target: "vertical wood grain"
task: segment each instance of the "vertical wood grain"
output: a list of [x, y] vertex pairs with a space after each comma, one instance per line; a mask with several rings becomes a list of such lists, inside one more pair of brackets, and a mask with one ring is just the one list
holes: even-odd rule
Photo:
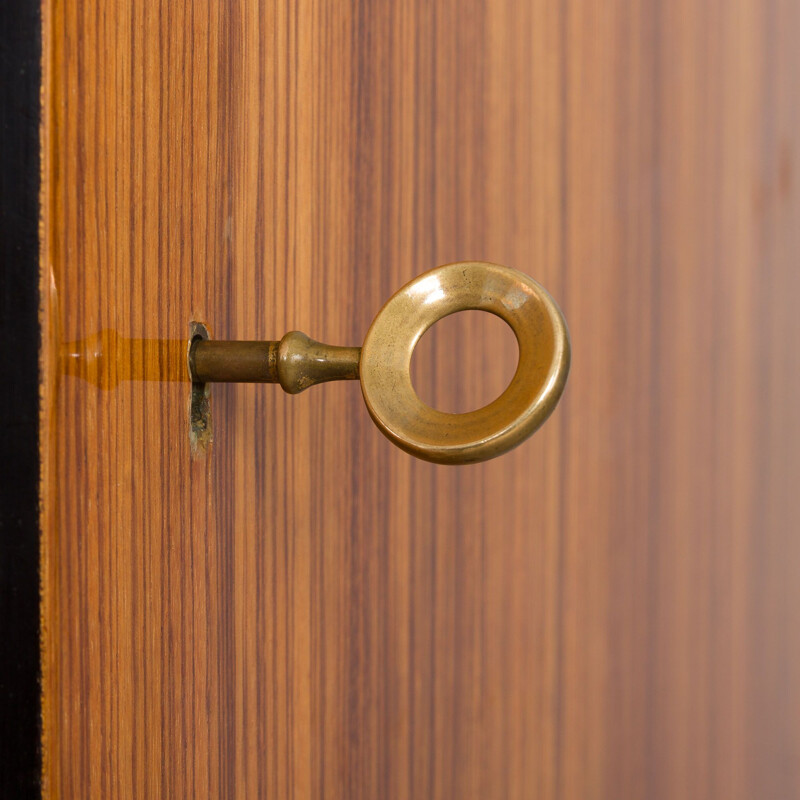
[[[793, 488], [800, 473], [798, 271], [798, 10], [783, 0], [578, 2], [295, 3], [51, 2], [44, 3], [42, 578], [44, 782], [47, 797], [585, 798], [790, 797], [800, 793], [800, 581], [800, 507]], [[214, 443], [204, 458], [189, 454], [186, 383], [125, 380], [106, 390], [59, 365], [61, 345], [113, 329], [120, 337], [174, 341], [147, 368], [165, 379], [178, 370], [190, 319], [207, 321], [215, 338], [273, 338], [292, 328], [332, 343], [359, 344], [380, 304], [402, 283], [431, 266], [463, 259], [497, 261], [522, 269], [547, 286], [564, 309], [572, 332], [573, 372], [560, 409], [532, 441], [497, 461], [461, 468], [429, 466], [394, 449], [371, 425], [356, 384], [331, 384], [291, 398], [272, 386], [214, 386]], [[434, 337], [427, 365], [415, 372], [420, 391], [442, 403], [479, 403], [483, 376], [501, 381], [513, 358], [487, 327], [456, 322]], [[84, 370], [131, 373], [131, 352], [106, 352]]]

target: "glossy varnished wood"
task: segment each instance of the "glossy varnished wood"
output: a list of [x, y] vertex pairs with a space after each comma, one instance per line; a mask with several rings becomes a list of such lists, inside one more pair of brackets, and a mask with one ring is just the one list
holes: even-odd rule
[[[587, 798], [790, 797], [800, 794], [800, 581], [800, 514], [794, 486], [800, 468], [798, 291], [798, 10], [781, 0], [567, 3], [538, 2], [334, 3], [179, 2], [99, 4], [54, 0], [44, 3], [42, 579], [44, 781], [47, 797]], [[574, 368], [561, 406], [533, 440], [499, 460], [465, 468], [435, 467], [402, 454], [373, 429], [356, 384], [330, 384], [292, 398], [269, 386], [214, 386], [212, 402], [215, 442], [204, 457], [191, 459], [181, 346], [117, 348], [80, 366], [62, 364], [67, 342], [182, 340], [191, 320], [207, 321], [215, 338], [276, 338], [294, 327], [330, 343], [359, 344], [376, 310], [395, 289], [426, 268], [467, 258], [510, 264], [536, 277], [563, 307], [572, 335]], [[421, 393], [448, 406], [486, 401], [479, 384], [511, 374], [491, 328], [455, 323], [415, 365]]]

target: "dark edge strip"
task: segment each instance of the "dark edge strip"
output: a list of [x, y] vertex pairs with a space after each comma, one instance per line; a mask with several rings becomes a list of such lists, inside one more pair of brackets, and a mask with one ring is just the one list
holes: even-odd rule
[[39, 264], [39, 146], [41, 57], [41, 17], [39, 3], [28, 0], [1, 0], [0, 5], [0, 304], [0, 339], [0, 367], [7, 378], [1, 396], [3, 457], [0, 461], [0, 677], [0, 796], [21, 800], [40, 796], [39, 504], [38, 397], [39, 376], [38, 357], [40, 340], [38, 276]]

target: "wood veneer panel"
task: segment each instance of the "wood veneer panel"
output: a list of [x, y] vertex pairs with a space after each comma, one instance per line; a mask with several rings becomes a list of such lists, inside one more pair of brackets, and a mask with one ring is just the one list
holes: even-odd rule
[[[799, 374], [796, 368], [798, 219], [797, 10], [782, 2], [467, 3], [89, 3], [52, 1], [45, 10], [43, 200], [43, 731], [47, 797], [472, 797], [613, 798], [793, 796], [800, 791], [800, 646], [798, 560]], [[528, 270], [562, 303], [573, 333], [573, 373], [560, 410], [528, 444], [498, 461], [462, 468], [434, 467], [395, 451], [371, 426], [356, 385], [329, 385], [291, 399], [273, 387], [214, 387], [215, 442], [207, 457], [192, 461], [187, 434], [187, 386], [179, 382], [127, 381], [100, 389], [100, 373], [124, 377], [137, 367], [131, 349], [62, 370], [61, 345], [110, 329], [129, 339], [181, 340], [191, 319], [206, 320], [216, 337], [272, 337], [294, 327], [326, 341], [359, 344], [380, 302], [424, 268], [460, 259], [489, 259]], [[416, 373], [428, 396], [478, 398], [480, 374], [508, 367], [482, 327], [457, 325], [435, 341], [433, 362]], [[171, 378], [181, 369], [181, 347], [169, 344], [147, 362], [152, 377]]]

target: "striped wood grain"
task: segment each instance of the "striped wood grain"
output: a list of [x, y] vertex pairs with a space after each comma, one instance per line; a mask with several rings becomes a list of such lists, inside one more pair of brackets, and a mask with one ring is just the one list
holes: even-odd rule
[[[795, 485], [800, 468], [798, 266], [798, 8], [783, 0], [554, 2], [507, 0], [380, 3], [47, 0], [44, 6], [43, 251], [43, 731], [45, 796], [68, 798], [750, 798], [800, 795], [800, 520]], [[486, 259], [519, 267], [546, 285], [565, 310], [573, 340], [573, 371], [562, 406], [532, 441], [501, 460], [465, 468], [434, 467], [397, 452], [371, 425], [355, 385], [328, 385], [291, 398], [272, 387], [214, 387], [215, 442], [206, 457], [192, 461], [187, 434], [187, 385], [174, 379], [190, 319], [207, 321], [215, 337], [275, 337], [293, 327], [332, 343], [358, 344], [384, 298], [423, 269], [459, 259]], [[508, 374], [510, 356], [491, 327], [454, 320], [416, 364], [420, 392], [440, 403], [475, 405]], [[142, 352], [116, 347], [65, 368], [63, 342], [114, 341], [123, 338], [178, 342]]]

